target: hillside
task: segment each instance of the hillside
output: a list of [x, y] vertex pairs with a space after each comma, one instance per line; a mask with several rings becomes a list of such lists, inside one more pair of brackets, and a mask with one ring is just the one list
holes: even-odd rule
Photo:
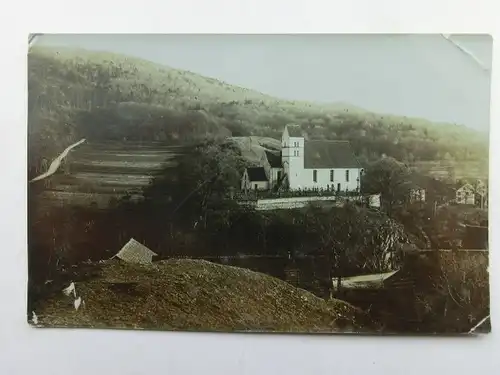
[[326, 105], [276, 99], [258, 92], [234, 86], [189, 72], [174, 69], [135, 58], [112, 54], [85, 51], [35, 47], [29, 53], [28, 63], [29, 85], [29, 162], [32, 169], [38, 167], [42, 157], [51, 158], [67, 145], [79, 137], [84, 137], [92, 141], [108, 141], [165, 142], [172, 144], [195, 142], [206, 137], [255, 136], [279, 138], [285, 123], [298, 123], [315, 139], [345, 139], [350, 140], [361, 161], [373, 160], [384, 154], [409, 163], [435, 161], [475, 161], [483, 164], [487, 162], [488, 150], [487, 135], [456, 125], [432, 123], [426, 120], [376, 114], [345, 104]]
[[85, 302], [85, 306], [75, 311], [72, 305], [73, 299], [56, 290], [54, 295], [34, 308], [42, 326], [129, 328], [181, 330], [291, 331], [298, 332], [352, 330], [360, 329], [362, 313], [344, 302], [335, 300], [327, 302], [305, 291], [272, 277], [245, 269], [196, 260], [177, 260], [173, 259], [142, 266], [113, 261], [98, 265], [99, 271], [92, 270], [90, 279], [75, 283], [77, 293]]

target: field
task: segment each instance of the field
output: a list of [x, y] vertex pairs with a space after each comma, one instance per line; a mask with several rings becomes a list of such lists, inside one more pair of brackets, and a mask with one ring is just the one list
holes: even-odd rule
[[57, 205], [66, 204], [85, 205], [96, 204], [100, 207], [106, 208], [112, 197], [118, 198], [128, 194], [133, 198], [138, 198], [142, 193], [142, 189], [149, 184], [155, 172], [169, 166], [175, 166], [175, 157], [184, 150], [180, 147], [151, 142], [146, 143], [128, 142], [113, 142], [99, 143], [87, 142], [71, 151], [62, 170], [52, 176], [42, 196], [51, 204]]
[[457, 179], [477, 179], [487, 180], [489, 175], [488, 164], [487, 162], [477, 161], [459, 161], [461, 162], [451, 161], [447, 162], [443, 161], [422, 161], [412, 164], [416, 169], [425, 174], [440, 179], [446, 179], [450, 178], [454, 180]]

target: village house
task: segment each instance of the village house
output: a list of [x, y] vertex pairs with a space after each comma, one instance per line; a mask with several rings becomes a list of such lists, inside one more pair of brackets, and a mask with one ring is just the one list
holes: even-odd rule
[[307, 190], [344, 191], [359, 191], [362, 169], [352, 150], [349, 141], [313, 140], [306, 140], [306, 136], [302, 132], [299, 126], [293, 125], [287, 125], [282, 134], [280, 155], [269, 152], [265, 152], [260, 163], [260, 167], [247, 167], [242, 178], [242, 190], [264, 190], [284, 186], [291, 190]]
[[425, 202], [426, 200], [426, 190], [423, 188], [419, 186], [413, 186], [415, 187], [411, 188], [409, 194], [410, 202]]
[[488, 196], [486, 184], [482, 180], [477, 180], [472, 183], [466, 183], [456, 190], [455, 195], [455, 200], [457, 204], [474, 205], [481, 208], [486, 208], [488, 203]]
[[269, 181], [265, 171], [264, 167], [249, 167], [244, 170], [241, 185], [241, 189], [245, 191], [250, 190], [260, 191], [269, 189]]
[[456, 203], [461, 204], [474, 205], [475, 203], [475, 193], [474, 188], [471, 184], [467, 183], [463, 185], [463, 186], [456, 190], [456, 195], [455, 199]]

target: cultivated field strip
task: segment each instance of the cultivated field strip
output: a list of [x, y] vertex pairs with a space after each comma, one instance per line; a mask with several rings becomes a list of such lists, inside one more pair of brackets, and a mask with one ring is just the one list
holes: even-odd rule
[[85, 205], [96, 204], [104, 209], [112, 198], [117, 199], [127, 194], [138, 200], [142, 194], [142, 189], [150, 183], [153, 175], [163, 168], [176, 166], [176, 158], [185, 151], [182, 147], [165, 145], [160, 143], [119, 142], [99, 143], [88, 142], [79, 148], [74, 150], [68, 155], [65, 167], [53, 176], [43, 195], [44, 199], [51, 204], [57, 205], [66, 204]]
[[489, 167], [488, 163], [477, 161], [444, 162], [426, 161], [421, 161], [413, 164], [412, 166], [422, 173], [432, 176], [439, 179], [446, 178], [458, 179], [469, 178], [476, 178], [484, 180], [487, 180], [489, 176]]

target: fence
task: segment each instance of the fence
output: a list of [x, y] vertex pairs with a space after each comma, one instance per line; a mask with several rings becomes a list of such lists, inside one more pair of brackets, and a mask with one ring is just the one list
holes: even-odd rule
[[357, 197], [361, 194], [357, 191], [336, 191], [321, 189], [317, 189], [315, 190], [304, 190], [282, 191], [275, 192], [271, 191], [249, 191], [245, 192], [243, 191], [237, 192], [232, 195], [233, 199], [241, 200], [256, 201], [260, 199], [272, 199], [289, 198], [312, 197]]
[[257, 199], [244, 199], [239, 201], [239, 204], [249, 206], [254, 208], [257, 210], [292, 209], [305, 207], [310, 204], [315, 203], [331, 204], [340, 206], [349, 201], [355, 202], [361, 204], [367, 205], [371, 207], [380, 207], [380, 197], [377, 195], [364, 196], [360, 195], [332, 195], [328, 196], [315, 195], [311, 196], [294, 196], [286, 197], [275, 196], [272, 198], [264, 198], [260, 197]]

